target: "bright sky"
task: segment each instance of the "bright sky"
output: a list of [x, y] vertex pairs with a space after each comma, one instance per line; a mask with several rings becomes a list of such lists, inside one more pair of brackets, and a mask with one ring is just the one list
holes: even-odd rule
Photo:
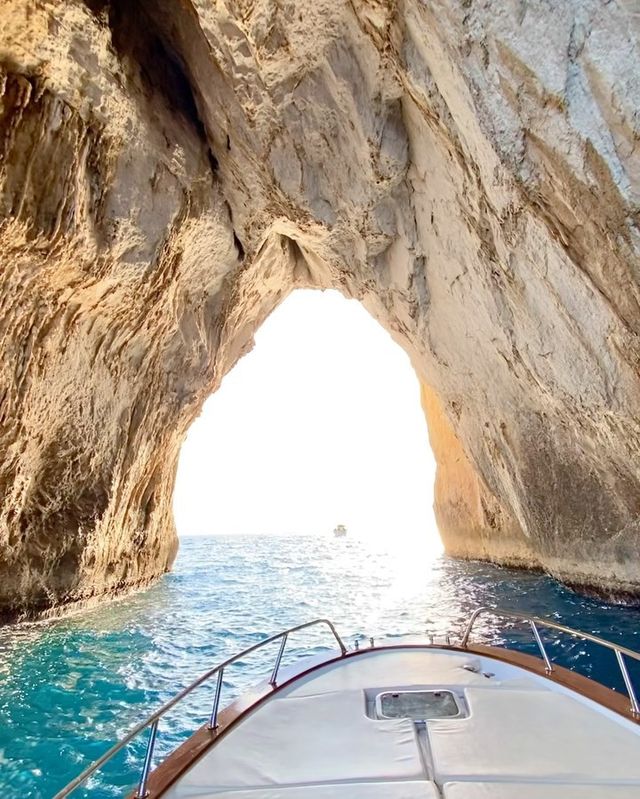
[[432, 510], [435, 465], [420, 404], [418, 381], [404, 352], [358, 302], [344, 299], [338, 292], [302, 290], [293, 293], [267, 320], [256, 334], [256, 347], [225, 377], [220, 390], [206, 402], [201, 416], [193, 423], [181, 452], [174, 503], [178, 534], [330, 534], [337, 522], [347, 525], [350, 535], [377, 538], [427, 536], [439, 547]]

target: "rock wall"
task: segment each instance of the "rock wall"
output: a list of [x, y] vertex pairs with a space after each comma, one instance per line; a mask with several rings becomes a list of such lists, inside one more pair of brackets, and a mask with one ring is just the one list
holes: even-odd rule
[[409, 354], [419, 376], [432, 392], [433, 439], [440, 466], [438, 511], [446, 544], [455, 554], [539, 565], [568, 582], [612, 593], [640, 593], [640, 387], [639, 236], [640, 18], [632, 0], [482, 0], [396, 0], [137, 0], [5, 0], [0, 9], [0, 283], [0, 609], [7, 619], [142, 586], [169, 568], [176, 546], [170, 503], [180, 442], [205, 399], [249, 346], [260, 322], [295, 287], [332, 287], [360, 300]]
[[509, 511], [492, 493], [470, 461], [456, 435], [439, 399], [429, 387], [421, 384], [421, 399], [428, 425], [430, 441], [437, 465], [434, 493], [434, 511], [439, 531], [447, 554], [457, 558], [486, 560], [517, 568], [541, 568], [541, 563], [529, 540]]

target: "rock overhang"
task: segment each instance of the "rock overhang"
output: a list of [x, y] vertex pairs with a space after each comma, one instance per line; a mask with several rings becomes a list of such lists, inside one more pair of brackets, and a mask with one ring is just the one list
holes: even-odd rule
[[422, 382], [440, 468], [435, 505], [445, 545], [454, 554], [546, 569], [566, 581], [612, 594], [637, 594], [640, 503], [638, 212], [638, 23], [629, 8], [598, 2], [532, 3], [401, 2], [225, 3], [149, 0], [138, 3], [10, 0], [3, 9], [2, 63], [2, 320], [0, 569], [3, 576], [0, 605], [10, 617], [142, 586], [169, 567], [176, 548], [170, 503], [180, 442], [206, 398], [247, 348], [259, 323], [295, 287], [335, 288], [361, 301], [407, 352]]

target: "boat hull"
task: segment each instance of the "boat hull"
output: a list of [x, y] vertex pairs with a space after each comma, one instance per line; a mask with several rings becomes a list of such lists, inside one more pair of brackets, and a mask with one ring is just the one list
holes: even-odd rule
[[300, 661], [292, 666], [282, 668], [278, 685], [273, 686], [265, 682], [248, 691], [219, 713], [217, 729], [211, 731], [205, 726], [198, 730], [151, 773], [148, 785], [149, 799], [163, 796], [203, 755], [222, 742], [227, 734], [243, 721], [246, 716], [261, 706], [327, 666], [366, 656], [372, 652], [411, 652], [415, 650], [479, 656], [487, 664], [505, 664], [549, 682], [564, 692], [588, 699], [603, 709], [637, 725], [639, 719], [631, 713], [629, 701], [626, 697], [574, 672], [556, 665], [552, 673], [546, 673], [544, 662], [538, 658], [511, 650], [476, 644], [464, 648], [453, 646], [401, 644], [364, 649], [341, 655], [334, 652]]

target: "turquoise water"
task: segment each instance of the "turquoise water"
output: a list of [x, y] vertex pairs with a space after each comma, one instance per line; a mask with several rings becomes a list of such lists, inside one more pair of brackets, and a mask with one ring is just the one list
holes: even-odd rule
[[[453, 634], [460, 632], [475, 606], [499, 605], [545, 615], [640, 650], [639, 610], [613, 606], [574, 594], [547, 577], [475, 563], [456, 562], [413, 545], [388, 551], [384, 545], [347, 539], [242, 536], [184, 538], [174, 571], [152, 589], [123, 601], [71, 619], [0, 630], [0, 796], [4, 799], [48, 799], [132, 726], [215, 663], [281, 629], [322, 615], [333, 619], [348, 644], [358, 635]], [[621, 690], [614, 656], [572, 639], [546, 635], [556, 659]], [[214, 688], [207, 684], [176, 708], [160, 729], [158, 754], [168, 752], [206, 720]], [[144, 745], [142, 741], [132, 746], [76, 796], [103, 799], [122, 796], [136, 782]], [[265, 675], [276, 653], [272, 650], [258, 653], [227, 672], [222, 704]], [[534, 652], [528, 633], [487, 620], [477, 628], [481, 638]], [[325, 633], [306, 631], [291, 640], [285, 664], [310, 649], [318, 651], [331, 643]]]

